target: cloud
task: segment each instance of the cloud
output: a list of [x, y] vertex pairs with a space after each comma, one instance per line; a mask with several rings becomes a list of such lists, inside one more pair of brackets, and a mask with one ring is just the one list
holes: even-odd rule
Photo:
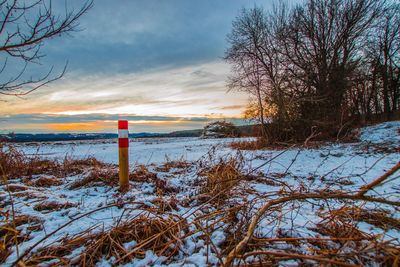
[[[231, 29], [232, 21], [242, 7], [252, 7], [256, 4], [268, 4], [261, 0], [190, 1], [186, 0], [164, 1], [118, 0], [120, 1], [96, 0], [94, 8], [80, 19], [80, 31], [68, 36], [57, 37], [45, 43], [42, 50], [46, 56], [40, 61], [41, 65], [33, 64], [27, 67], [27, 75], [34, 77], [47, 72], [51, 66], [55, 66], [55, 74], [61, 71], [64, 65], [68, 61], [68, 72], [62, 79], [23, 98], [8, 98], [0, 105], [0, 115], [4, 117], [20, 114], [43, 114], [44, 124], [53, 115], [121, 114], [156, 117], [238, 117], [247, 101], [247, 95], [239, 93], [226, 93], [225, 81], [229, 72], [229, 66], [221, 61], [227, 46], [226, 35]], [[1, 78], [7, 79], [11, 75], [17, 73], [19, 65], [13, 62], [9, 70], [4, 71]], [[8, 124], [7, 129], [24, 129], [24, 125]], [[63, 8], [63, 0], [54, 4], [58, 8]], [[67, 1], [76, 8], [80, 3], [73, 1]], [[35, 115], [34, 120], [42, 120]], [[40, 126], [33, 123], [30, 127]]]
[[62, 115], [30, 114], [19, 114], [15, 115], [9, 115], [3, 118], [0, 131], [5, 133], [13, 131], [18, 132], [115, 132], [117, 128], [117, 121], [120, 119], [125, 119], [129, 121], [131, 132], [141, 132], [145, 131], [154, 132], [168, 132], [187, 129], [199, 129], [211, 121], [220, 120], [227, 120], [239, 125], [245, 124], [244, 120], [237, 118], [199, 117], [193, 117], [189, 118], [181, 117], [149, 116], [140, 116], [121, 114], [114, 115], [108, 114]]
[[[203, 64], [174, 68], [162, 68], [140, 73], [119, 74], [106, 76], [98, 75], [91, 75], [74, 79], [64, 79], [28, 95], [26, 99], [12, 99], [2, 105], [1, 114], [19, 114], [36, 113], [72, 115], [101, 113], [114, 114], [129, 114], [149, 116], [164, 116], [197, 117], [209, 115], [218, 116], [235, 117], [241, 115], [242, 107], [247, 101], [247, 96], [242, 93], [227, 93], [225, 81], [230, 67], [220, 60]], [[227, 109], [227, 104], [238, 107]]]

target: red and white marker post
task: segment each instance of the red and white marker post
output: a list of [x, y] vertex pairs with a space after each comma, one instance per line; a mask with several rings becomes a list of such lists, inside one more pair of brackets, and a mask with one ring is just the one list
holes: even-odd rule
[[128, 121], [126, 120], [119, 120], [118, 123], [118, 134], [119, 156], [119, 175], [120, 191], [124, 191], [128, 190], [129, 186], [129, 152], [128, 154], [129, 148], [129, 140]]

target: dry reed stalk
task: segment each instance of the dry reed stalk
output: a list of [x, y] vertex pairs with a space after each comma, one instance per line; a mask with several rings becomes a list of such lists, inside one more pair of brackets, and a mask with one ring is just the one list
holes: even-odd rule
[[[243, 169], [244, 162], [243, 158], [239, 157], [233, 157], [225, 159], [219, 159], [219, 161], [213, 165], [204, 167], [200, 170], [198, 174], [207, 178], [201, 192], [212, 196], [219, 192], [224, 191], [228, 194], [232, 190], [234, 186], [238, 184], [244, 177], [242, 169]], [[221, 195], [220, 199], [226, 198], [226, 195]]]

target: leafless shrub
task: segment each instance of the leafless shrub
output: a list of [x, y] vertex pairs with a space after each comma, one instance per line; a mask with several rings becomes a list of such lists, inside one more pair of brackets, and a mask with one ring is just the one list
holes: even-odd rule
[[[243, 170], [245, 163], [244, 159], [240, 153], [239, 153], [234, 156], [230, 156], [225, 158], [213, 159], [209, 161], [201, 163], [199, 168], [198, 175], [202, 177], [205, 177], [205, 181], [201, 189], [201, 193], [206, 194], [212, 196], [220, 192], [224, 192], [224, 194], [220, 196], [220, 200], [221, 199], [225, 198], [233, 188], [236, 185], [243, 179], [245, 179], [245, 175]], [[211, 155], [211, 157], [215, 157], [215, 155]]]

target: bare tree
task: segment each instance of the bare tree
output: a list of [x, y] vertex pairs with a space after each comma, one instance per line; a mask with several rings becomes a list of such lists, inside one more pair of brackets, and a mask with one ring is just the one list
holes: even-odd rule
[[285, 49], [284, 53], [289, 63], [289, 67], [294, 79], [302, 81], [307, 102], [305, 104], [303, 116], [323, 122], [331, 121], [336, 124], [341, 115], [343, 99], [347, 91], [351, 89], [351, 78], [361, 61], [360, 51], [364, 45], [365, 37], [369, 29], [380, 15], [382, 10], [382, 1], [376, 0], [323, 0], [319, 1], [309, 0], [305, 6], [297, 6], [292, 13], [282, 44]]
[[[0, 81], [0, 94], [18, 96], [27, 94], [48, 83], [61, 78], [65, 72], [66, 65], [61, 73], [53, 75], [53, 66], [44, 74], [39, 77], [25, 77], [27, 70], [29, 64], [38, 64], [44, 55], [41, 52], [41, 48], [46, 40], [76, 31], [79, 25], [78, 19], [88, 11], [93, 5], [93, 0], [89, 0], [85, 2], [77, 9], [68, 7], [67, 0], [57, 2], [50, 0], [37, 0], [33, 1], [21, 0], [1, 0], [0, 5], [0, 52], [2, 56], [1, 61], [0, 73], [2, 77]], [[4, 77], [8, 69], [12, 69], [18, 64], [22, 67], [10, 77]], [[13, 67], [9, 62], [13, 61]]]
[[[230, 88], [247, 91], [258, 100], [260, 122], [272, 119], [273, 123], [268, 126], [279, 132], [286, 131], [290, 134], [276, 135], [280, 139], [303, 139], [316, 129], [324, 131], [326, 136], [335, 136], [351, 123], [354, 117], [383, 111], [391, 113], [398, 108], [399, 103], [399, 4], [384, 0], [308, 0], [292, 7], [282, 2], [269, 14], [258, 7], [242, 11], [233, 23], [233, 28], [228, 38], [230, 45], [226, 54], [226, 59], [232, 66], [232, 75], [229, 81]], [[265, 107], [274, 107], [274, 113], [264, 113]], [[370, 51], [366, 54], [366, 47], [371, 47]]]
[[254, 97], [258, 106], [257, 117], [263, 127], [263, 134], [266, 134], [266, 117], [278, 117], [277, 121], [282, 121], [285, 114], [284, 93], [281, 88], [283, 83], [282, 69], [282, 65], [279, 59], [280, 56], [277, 47], [276, 36], [279, 29], [279, 17], [285, 13], [278, 13], [286, 8], [277, 7], [274, 11], [274, 15], [268, 16], [261, 7], [256, 7], [250, 10], [243, 9], [242, 11], [233, 23], [233, 28], [228, 40], [231, 46], [227, 51], [225, 59], [232, 65], [233, 74], [230, 76], [228, 88], [247, 92]]
[[397, 110], [399, 106], [400, 92], [400, 3], [392, 3], [387, 6], [383, 15], [379, 20], [370, 39], [369, 46], [369, 56], [371, 63], [371, 72], [374, 72], [378, 74], [374, 79], [379, 79], [382, 89], [381, 96], [383, 100], [383, 111], [389, 120], [391, 118], [393, 111]]

